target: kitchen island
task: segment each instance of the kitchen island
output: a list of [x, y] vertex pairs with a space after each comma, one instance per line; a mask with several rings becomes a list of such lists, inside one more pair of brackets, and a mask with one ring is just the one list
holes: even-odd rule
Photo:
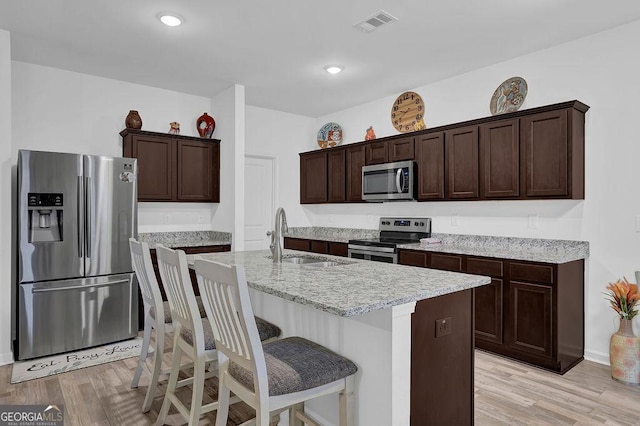
[[[488, 277], [350, 259], [324, 255], [319, 257], [338, 264], [326, 267], [286, 263], [286, 257], [310, 255], [302, 252], [284, 250], [284, 263], [274, 264], [268, 251], [232, 252], [188, 255], [190, 266], [196, 258], [244, 266], [255, 314], [280, 326], [284, 337], [298, 335], [322, 344], [355, 362], [359, 369], [356, 375], [356, 424], [370, 426], [429, 424], [421, 419], [410, 419], [412, 394], [412, 362], [414, 370], [420, 365], [425, 368], [424, 380], [430, 380], [432, 370], [454, 368], [452, 378], [458, 382], [433, 382], [430, 387], [445, 393], [456, 384], [463, 384], [467, 394], [473, 394], [473, 322], [471, 289], [490, 283]], [[308, 411], [325, 424], [337, 424], [338, 414], [337, 395], [315, 399], [307, 404]], [[448, 322], [439, 329], [438, 322], [428, 321], [416, 330], [416, 325], [412, 328], [412, 315], [420, 301], [435, 303], [432, 308]], [[426, 333], [420, 340], [445, 349], [434, 351], [434, 359], [412, 360], [411, 338]], [[449, 351], [456, 347], [465, 352], [470, 366], [438, 365], [439, 360], [455, 360], [457, 354]], [[472, 397], [470, 403], [457, 408], [468, 418], [473, 419]], [[463, 335], [464, 341], [453, 341]], [[432, 412], [441, 408], [433, 405]], [[457, 330], [467, 330], [459, 335]]]

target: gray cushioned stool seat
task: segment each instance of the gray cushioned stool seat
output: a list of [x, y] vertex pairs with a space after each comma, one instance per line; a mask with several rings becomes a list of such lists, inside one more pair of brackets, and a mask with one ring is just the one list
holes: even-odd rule
[[[282, 395], [301, 391], [327, 384], [354, 374], [357, 370], [357, 366], [351, 361], [320, 345], [300, 337], [290, 337], [263, 345], [269, 386], [269, 396]], [[228, 373], [246, 387], [252, 390], [254, 389], [252, 372], [231, 361]]]
[[[165, 323], [167, 324], [172, 322], [171, 312], [169, 302], [165, 301], [163, 304]], [[200, 296], [196, 296], [196, 299], [201, 318], [206, 318], [206, 312], [202, 301]], [[150, 316], [155, 320], [155, 307], [152, 306], [150, 310]]]
[[[262, 341], [278, 337], [281, 333], [280, 328], [271, 323], [264, 320], [258, 317], [255, 317], [256, 323], [261, 341]], [[215, 349], [215, 338], [210, 323], [207, 318], [202, 318], [203, 330], [206, 351]], [[191, 330], [183, 328], [180, 333], [186, 342], [193, 345], [193, 338]]]

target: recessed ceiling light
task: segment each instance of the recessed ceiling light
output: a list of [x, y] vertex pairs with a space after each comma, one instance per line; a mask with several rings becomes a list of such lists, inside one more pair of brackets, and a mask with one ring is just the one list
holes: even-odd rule
[[332, 74], [337, 74], [341, 72], [344, 68], [343, 66], [335, 65], [328, 65], [323, 68], [329, 73]]
[[175, 27], [181, 25], [183, 21], [183, 18], [175, 14], [163, 13], [162, 12], [159, 16], [160, 21], [164, 24], [168, 26]]

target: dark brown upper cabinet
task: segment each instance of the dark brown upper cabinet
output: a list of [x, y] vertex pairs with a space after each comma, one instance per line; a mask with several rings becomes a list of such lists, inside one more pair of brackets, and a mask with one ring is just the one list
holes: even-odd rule
[[454, 129], [445, 132], [445, 144], [446, 150], [445, 154], [447, 170], [446, 189], [447, 198], [452, 199], [470, 199], [477, 198], [479, 194], [478, 157], [478, 126], [470, 126], [462, 128]]
[[138, 201], [199, 202], [219, 202], [219, 183], [220, 157], [219, 140], [183, 136], [129, 129], [125, 129], [120, 134], [123, 139], [123, 156], [138, 159]]
[[[576, 100], [467, 121], [385, 138], [326, 149], [322, 152], [330, 157], [331, 171], [319, 176], [303, 170], [301, 161], [301, 203], [361, 202], [361, 170], [363, 165], [409, 160], [416, 162], [417, 196], [418, 201], [456, 200], [527, 199], [584, 199], [584, 130], [585, 114], [590, 107]], [[344, 150], [345, 200], [342, 199], [341, 188], [340, 150]], [[168, 191], [166, 184], [155, 189], [160, 196]], [[306, 195], [302, 194], [303, 180], [308, 187]], [[317, 155], [317, 151], [301, 154]], [[324, 183], [318, 181], [322, 176], [326, 177]]]
[[365, 145], [355, 145], [346, 147], [346, 201], [351, 202], [362, 202], [362, 168], [365, 164], [366, 158], [365, 149]]
[[417, 195], [419, 200], [435, 200], [444, 199], [445, 195], [444, 188], [445, 177], [444, 166], [445, 157], [444, 136], [443, 132], [421, 135], [415, 138], [415, 156], [417, 171], [417, 181], [418, 191]]
[[327, 201], [331, 203], [336, 202], [344, 202], [346, 199], [346, 149], [342, 148], [327, 153], [328, 170], [328, 197]]
[[574, 122], [575, 111], [565, 109], [564, 110], [544, 112], [523, 118], [522, 137], [524, 172], [524, 189], [526, 197], [534, 197], [584, 198], [584, 125], [582, 121], [576, 126]]
[[369, 142], [365, 145], [366, 153], [366, 165], [385, 163], [389, 161], [387, 141], [381, 141]]
[[392, 140], [388, 142], [388, 158], [389, 162], [403, 161], [408, 160], [414, 160], [414, 137], [409, 137], [407, 138]]
[[506, 198], [519, 196], [519, 172], [520, 168], [519, 141], [519, 119], [511, 119], [487, 123], [480, 126], [480, 198]]
[[327, 202], [328, 196], [327, 167], [327, 150], [300, 154], [300, 200], [301, 204], [323, 203]]

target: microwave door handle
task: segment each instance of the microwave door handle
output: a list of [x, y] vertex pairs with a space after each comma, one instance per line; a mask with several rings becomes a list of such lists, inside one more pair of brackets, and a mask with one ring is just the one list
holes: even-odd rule
[[398, 169], [396, 173], [396, 185], [397, 191], [398, 193], [402, 193], [402, 186], [403, 188], [402, 181], [402, 168], [398, 168]]

